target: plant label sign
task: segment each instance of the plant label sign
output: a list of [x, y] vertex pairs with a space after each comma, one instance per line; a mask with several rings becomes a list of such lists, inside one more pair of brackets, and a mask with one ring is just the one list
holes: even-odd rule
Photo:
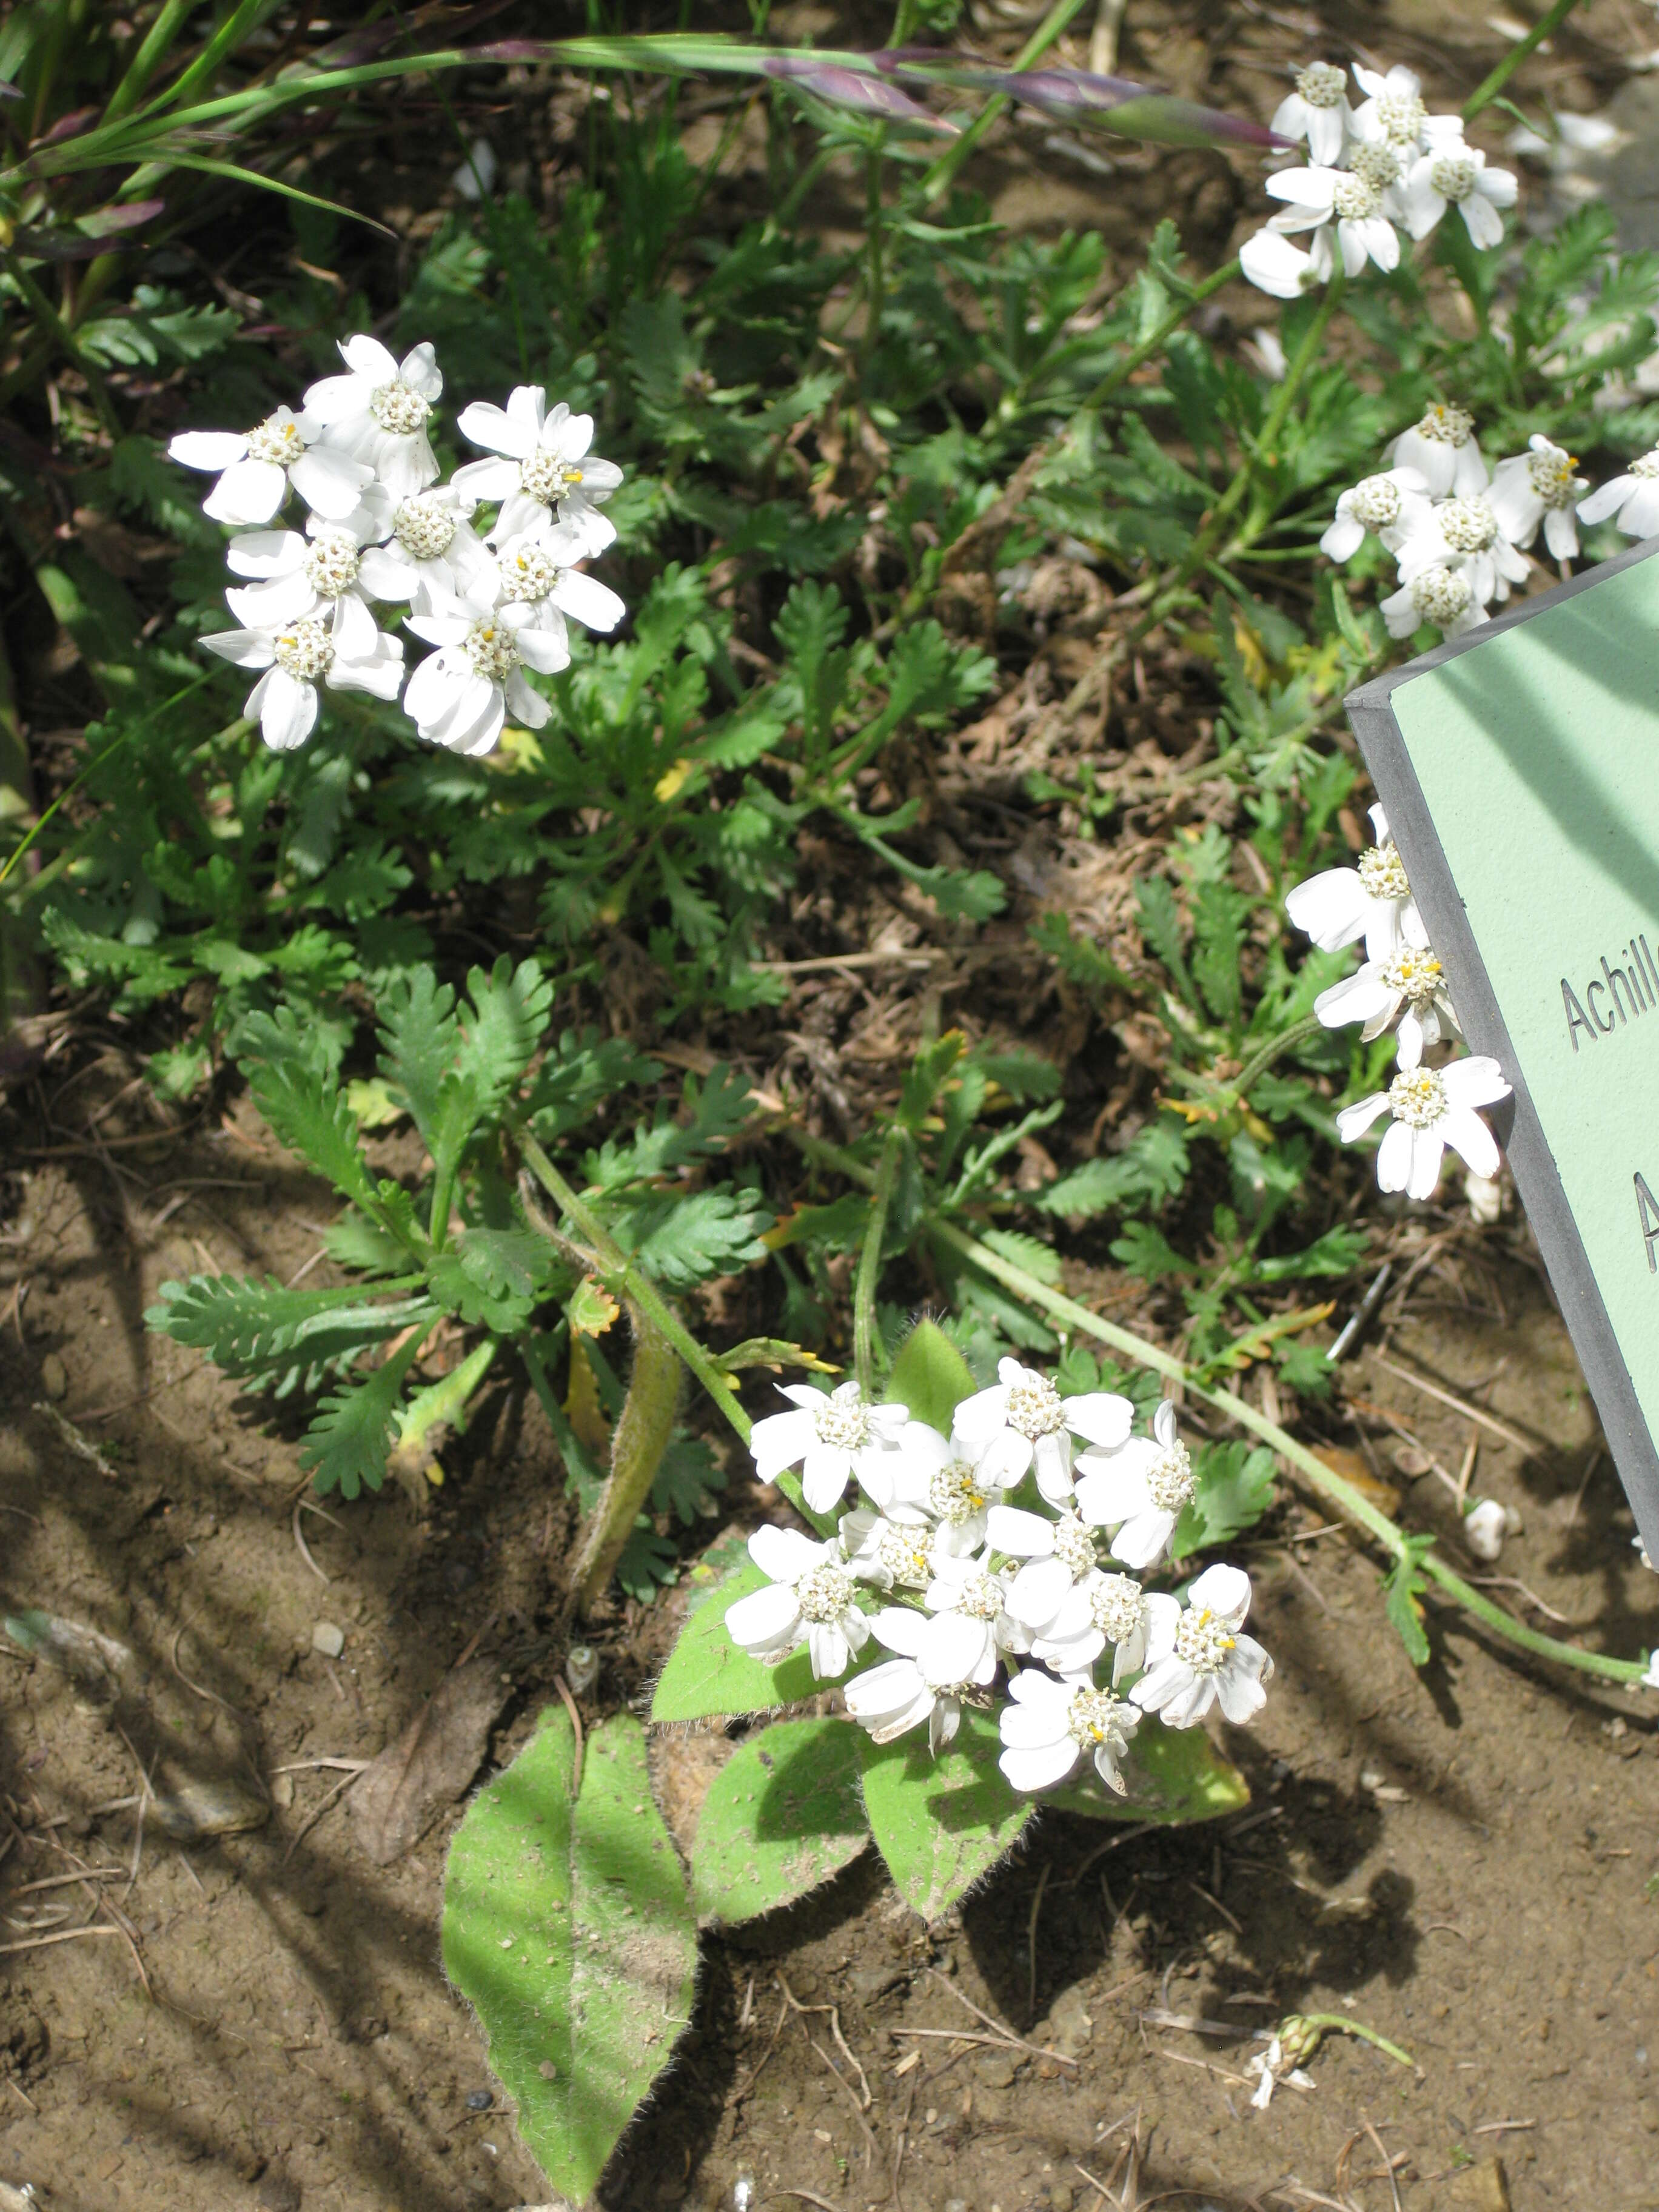
[[1471, 1050], [1496, 1058], [1515, 1095], [1492, 1112], [1650, 1556], [1659, 1562], [1659, 543], [1650, 543], [1357, 690], [1346, 707]]

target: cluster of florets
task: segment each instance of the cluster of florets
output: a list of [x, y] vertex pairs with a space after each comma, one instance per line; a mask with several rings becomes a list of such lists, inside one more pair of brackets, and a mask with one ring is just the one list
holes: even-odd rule
[[1355, 1142], [1385, 1111], [1391, 1116], [1376, 1155], [1379, 1188], [1425, 1200], [1437, 1187], [1447, 1145], [1458, 1152], [1474, 1175], [1489, 1182], [1500, 1167], [1498, 1144], [1476, 1109], [1495, 1103], [1510, 1093], [1496, 1059], [1472, 1054], [1434, 1067], [1425, 1063], [1425, 1050], [1453, 1041], [1461, 1033], [1440, 962], [1432, 950], [1382, 806], [1370, 810], [1376, 843], [1359, 855], [1356, 866], [1329, 869], [1295, 887], [1285, 899], [1290, 919], [1322, 951], [1334, 952], [1363, 941], [1365, 957], [1358, 969], [1322, 993], [1315, 1002], [1316, 1015], [1329, 1028], [1358, 1022], [1368, 1043], [1392, 1029], [1396, 1039], [1397, 1073], [1388, 1087], [1340, 1111], [1337, 1123], [1343, 1142]]
[[[1428, 236], [1452, 205], [1457, 208], [1474, 246], [1486, 250], [1502, 242], [1502, 210], [1515, 205], [1518, 185], [1512, 173], [1486, 167], [1485, 153], [1465, 143], [1461, 116], [1428, 114], [1416, 74], [1400, 65], [1381, 73], [1354, 63], [1352, 75], [1363, 98], [1353, 105], [1347, 77], [1339, 67], [1319, 60], [1295, 72], [1295, 88], [1272, 118], [1279, 136], [1307, 143], [1308, 163], [1280, 168], [1267, 179], [1267, 191], [1285, 206], [1245, 243], [1240, 255], [1248, 280], [1276, 297], [1292, 298], [1332, 276], [1339, 256], [1347, 276], [1358, 276], [1369, 262], [1387, 271], [1399, 265], [1401, 228], [1415, 241]], [[1298, 234], [1308, 238], [1305, 247], [1291, 242]]]
[[[505, 408], [474, 403], [459, 416], [460, 433], [491, 457], [465, 465], [443, 485], [429, 434], [443, 383], [431, 344], [418, 344], [400, 362], [377, 339], [360, 334], [340, 344], [346, 373], [313, 384], [298, 414], [283, 406], [246, 434], [189, 431], [171, 441], [171, 458], [216, 477], [203, 511], [233, 529], [227, 566], [243, 582], [225, 594], [240, 628], [204, 637], [206, 648], [260, 675], [246, 704], [270, 748], [288, 751], [303, 744], [318, 722], [320, 685], [398, 700], [422, 739], [471, 756], [494, 749], [507, 718], [539, 728], [551, 710], [526, 672], [554, 673], [569, 665], [568, 617], [601, 633], [614, 629], [625, 611], [622, 599], [577, 565], [607, 548], [617, 534], [601, 507], [623, 480], [620, 469], [589, 453], [593, 422], [530, 385], [514, 390]], [[407, 672], [404, 638], [383, 625], [388, 606], [409, 610], [396, 619], [433, 651]], [[272, 527], [295, 494], [307, 512], [301, 528]]]
[[[1217, 1702], [1230, 1722], [1248, 1723], [1261, 1705], [1273, 1662], [1243, 1626], [1252, 1599], [1249, 1577], [1231, 1565], [1211, 1565], [1178, 1597], [1145, 1588], [1144, 1577], [1164, 1559], [1195, 1481], [1170, 1402], [1160, 1404], [1148, 1435], [1135, 1435], [1130, 1400], [1109, 1391], [1061, 1396], [1050, 1378], [1004, 1358], [997, 1383], [957, 1404], [948, 1437], [897, 1406], [870, 1404], [853, 1382], [826, 1394], [806, 1385], [785, 1389], [793, 1409], [757, 1423], [750, 1444], [763, 1480], [799, 1467], [805, 1503], [820, 1515], [835, 1510], [853, 1482], [863, 1496], [827, 1541], [774, 1526], [755, 1531], [749, 1550], [769, 1583], [732, 1603], [725, 1618], [733, 1639], [756, 1658], [775, 1663], [805, 1643], [819, 1678], [839, 1678], [872, 1643], [892, 1656], [852, 1675], [843, 1692], [848, 1711], [883, 1744], [925, 1724], [934, 1752], [956, 1736], [964, 1703], [989, 1709], [1003, 1676], [1000, 1767], [1013, 1787], [1030, 1792], [1060, 1784], [1086, 1760], [1111, 1790], [1124, 1794], [1121, 1763], [1146, 1712], [1176, 1728], [1195, 1725]], [[860, 1596], [872, 1587], [892, 1601], [867, 1613]]]
[[1659, 497], [1644, 498], [1639, 476], [1626, 477], [1587, 500], [1588, 481], [1576, 474], [1577, 459], [1540, 434], [1532, 436], [1526, 452], [1500, 459], [1490, 471], [1480, 448], [1471, 414], [1455, 404], [1437, 404], [1385, 449], [1383, 470], [1343, 491], [1320, 545], [1330, 558], [1346, 562], [1372, 532], [1398, 564], [1398, 587], [1380, 604], [1390, 635], [1407, 639], [1426, 623], [1452, 639], [1484, 623], [1530, 573], [1528, 550], [1540, 535], [1551, 556], [1564, 565], [1579, 552], [1577, 515], [1593, 521], [1621, 508], [1648, 525]]

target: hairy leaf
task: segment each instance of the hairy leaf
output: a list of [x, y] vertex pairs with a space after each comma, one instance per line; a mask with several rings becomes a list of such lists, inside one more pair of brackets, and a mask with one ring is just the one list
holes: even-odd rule
[[714, 1778], [702, 1805], [691, 1854], [692, 1896], [699, 1920], [738, 1923], [788, 1904], [828, 1880], [865, 1847], [871, 1837], [860, 1788], [860, 1730], [843, 1717], [780, 1722], [747, 1738]]
[[1015, 1796], [996, 1765], [1000, 1741], [995, 1721], [973, 1710], [963, 1710], [956, 1741], [935, 1759], [928, 1749], [926, 1728], [880, 1747], [861, 1733], [862, 1787], [871, 1828], [895, 1885], [910, 1907], [930, 1923], [941, 1916], [1012, 1849], [1036, 1809], [1033, 1800]]
[[766, 1585], [768, 1579], [740, 1546], [705, 1559], [692, 1573], [694, 1583], [708, 1579], [714, 1585], [690, 1612], [655, 1687], [650, 1717], [654, 1723], [769, 1712], [813, 1696], [819, 1686], [804, 1649], [772, 1668], [752, 1659], [732, 1641], [726, 1625], [726, 1613], [738, 1599]]

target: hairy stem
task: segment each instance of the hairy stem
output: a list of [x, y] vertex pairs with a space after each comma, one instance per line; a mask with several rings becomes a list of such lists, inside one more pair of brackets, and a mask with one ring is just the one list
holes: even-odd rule
[[1228, 1086], [1241, 1100], [1245, 1097], [1255, 1081], [1283, 1054], [1322, 1032], [1324, 1025], [1316, 1015], [1310, 1015], [1266, 1042]]
[[1465, 121], [1470, 120], [1497, 98], [1522, 64], [1559, 27], [1579, 3], [1579, 0], [1554, 0], [1554, 3], [1525, 36], [1515, 42], [1509, 53], [1496, 66], [1464, 105], [1462, 113]]
[[684, 1370], [673, 1347], [632, 1299], [627, 1305], [635, 1353], [628, 1392], [612, 1437], [610, 1473], [580, 1550], [572, 1578], [577, 1609], [587, 1620], [608, 1586], [625, 1544], [644, 1505], [672, 1434]]
[[903, 1135], [896, 1127], [889, 1133], [880, 1156], [872, 1195], [870, 1218], [861, 1252], [854, 1292], [854, 1370], [860, 1391], [866, 1402], [873, 1400], [875, 1376], [875, 1298], [880, 1274], [882, 1249], [894, 1185], [902, 1152]]

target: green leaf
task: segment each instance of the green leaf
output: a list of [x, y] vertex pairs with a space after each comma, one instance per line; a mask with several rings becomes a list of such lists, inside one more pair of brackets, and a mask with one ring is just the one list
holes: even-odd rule
[[1180, 1562], [1201, 1551], [1224, 1545], [1261, 1518], [1273, 1500], [1273, 1455], [1268, 1449], [1233, 1443], [1200, 1446], [1194, 1459], [1194, 1494], [1183, 1509], [1171, 1541], [1173, 1559]]
[[750, 1560], [742, 1545], [712, 1553], [692, 1573], [693, 1582], [715, 1576], [714, 1586], [691, 1610], [655, 1687], [650, 1716], [653, 1723], [767, 1712], [813, 1697], [820, 1688], [805, 1650], [793, 1654], [775, 1668], [754, 1660], [734, 1643], [726, 1626], [726, 1611], [740, 1598], [767, 1585], [768, 1577]]
[[550, 1709], [520, 1757], [474, 1797], [455, 1838], [446, 1870], [441, 1949], [447, 1974], [475, 2008], [489, 2040], [490, 2065], [514, 2104], [520, 2133], [556, 2191], [575, 2204], [586, 2201], [630, 2118], [664, 2067], [690, 2013], [696, 1959], [695, 1925], [674, 1847], [651, 1796], [642, 1728], [627, 1714], [605, 1721], [586, 1741], [579, 1801], [572, 1807], [575, 1740], [564, 1711]]
[[1419, 1564], [1424, 1553], [1432, 1547], [1433, 1537], [1427, 1535], [1407, 1535], [1404, 1540], [1407, 1550], [1386, 1576], [1384, 1584], [1387, 1616], [1399, 1634], [1413, 1664], [1420, 1667], [1428, 1664], [1431, 1654], [1424, 1626], [1419, 1597], [1429, 1586]]
[[145, 1312], [149, 1328], [191, 1348], [204, 1351], [224, 1372], [234, 1376], [281, 1376], [291, 1370], [314, 1376], [330, 1364], [349, 1357], [431, 1312], [423, 1300], [404, 1299], [391, 1305], [372, 1305], [364, 1301], [393, 1286], [381, 1283], [313, 1290], [289, 1289], [276, 1280], [198, 1275], [183, 1283], [170, 1280], [161, 1286], [161, 1304]]
[[361, 1149], [358, 1126], [340, 1091], [329, 1079], [295, 1061], [258, 1064], [249, 1085], [255, 1103], [283, 1146], [300, 1154], [345, 1196], [373, 1217], [377, 1210], [375, 1186]]
[[422, 964], [398, 977], [381, 1005], [382, 1071], [392, 1094], [408, 1107], [430, 1150], [440, 1110], [442, 1080], [459, 1042], [453, 988], [440, 984], [432, 969]]
[[896, 1886], [908, 1905], [928, 1921], [936, 1920], [1012, 1850], [1037, 1808], [1033, 1799], [1017, 1796], [997, 1768], [1000, 1739], [994, 1719], [964, 1709], [956, 1741], [935, 1759], [929, 1750], [925, 1729], [882, 1747], [861, 1737], [863, 1796], [872, 1832]]
[[338, 1489], [344, 1498], [355, 1498], [364, 1486], [378, 1492], [384, 1480], [393, 1424], [405, 1377], [422, 1345], [425, 1331], [417, 1326], [404, 1346], [366, 1379], [354, 1381], [324, 1401], [300, 1449], [301, 1465], [311, 1472], [319, 1494]]
[[1072, 1782], [1042, 1796], [1042, 1802], [1064, 1811], [1109, 1820], [1153, 1820], [1173, 1826], [1214, 1819], [1235, 1813], [1249, 1802], [1250, 1792], [1243, 1774], [1221, 1755], [1201, 1727], [1170, 1729], [1153, 1716], [1144, 1717], [1133, 1737], [1121, 1771], [1128, 1790], [1122, 1798], [1107, 1789], [1091, 1765], [1085, 1765]]
[[515, 969], [504, 953], [489, 975], [475, 968], [467, 979], [471, 1010], [456, 1063], [458, 1074], [472, 1085], [481, 1115], [495, 1112], [518, 1085], [535, 1054], [550, 1018], [553, 988], [534, 959], [526, 958]]
[[887, 1381], [887, 1400], [906, 1405], [912, 1417], [948, 1437], [951, 1433], [955, 1407], [977, 1389], [974, 1376], [962, 1354], [934, 1322], [925, 1318], [916, 1325], [898, 1351]]
[[769, 1255], [758, 1233], [772, 1225], [770, 1214], [744, 1208], [740, 1195], [726, 1190], [709, 1190], [653, 1200], [632, 1209], [616, 1223], [618, 1237], [647, 1273], [671, 1291], [683, 1290], [715, 1276], [732, 1273]]
[[787, 1904], [827, 1881], [865, 1847], [871, 1837], [859, 1786], [860, 1730], [843, 1717], [826, 1717], [779, 1723], [747, 1739], [717, 1775], [703, 1802], [691, 1855], [692, 1894], [699, 1921], [743, 1922]]

